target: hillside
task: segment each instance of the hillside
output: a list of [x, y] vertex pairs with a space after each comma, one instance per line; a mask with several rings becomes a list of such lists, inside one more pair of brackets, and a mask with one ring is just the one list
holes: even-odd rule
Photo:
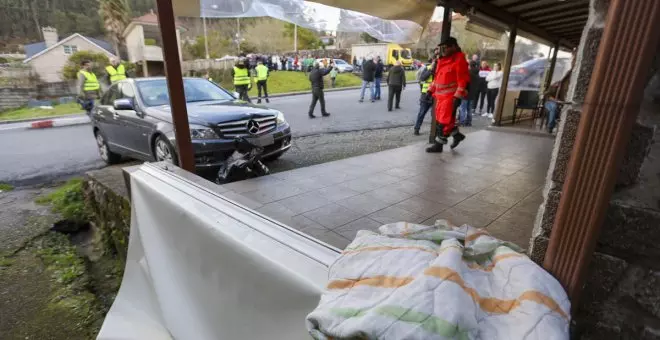
[[[88, 36], [100, 38], [104, 36], [104, 32], [98, 12], [99, 6], [98, 0], [0, 0], [0, 52], [12, 52], [21, 50], [17, 46], [42, 40], [40, 30], [41, 26], [51, 26], [57, 29], [61, 38], [76, 32]], [[138, 16], [156, 8], [155, 0], [127, 0], [134, 16]]]

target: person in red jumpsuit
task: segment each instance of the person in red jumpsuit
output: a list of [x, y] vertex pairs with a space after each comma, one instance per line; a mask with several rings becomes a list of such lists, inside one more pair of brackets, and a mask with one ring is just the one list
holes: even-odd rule
[[448, 144], [448, 137], [452, 137], [451, 149], [457, 147], [460, 142], [465, 139], [465, 135], [459, 132], [458, 128], [455, 123], [456, 117], [456, 112], [460, 105], [463, 98], [467, 96], [467, 90], [470, 77], [467, 60], [465, 54], [461, 50], [455, 38], [449, 37], [443, 41], [438, 45], [440, 49], [441, 57], [436, 60], [434, 66], [435, 70], [433, 83], [429, 87], [429, 93], [435, 98], [435, 107], [434, 111], [437, 127], [436, 132], [435, 143], [425, 151], [429, 152], [442, 152], [444, 144]]

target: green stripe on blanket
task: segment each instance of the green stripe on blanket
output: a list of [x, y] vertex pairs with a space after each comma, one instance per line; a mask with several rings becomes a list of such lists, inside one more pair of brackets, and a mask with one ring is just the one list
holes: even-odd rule
[[460, 330], [458, 326], [436, 316], [424, 313], [413, 311], [413, 310], [397, 306], [381, 306], [374, 309], [338, 308], [331, 308], [330, 312], [338, 316], [346, 318], [354, 318], [361, 317], [370, 312], [383, 316], [393, 318], [399, 321], [419, 325], [425, 330], [430, 333], [438, 334], [448, 338], [455, 338], [461, 340], [468, 340], [468, 334], [466, 330]]

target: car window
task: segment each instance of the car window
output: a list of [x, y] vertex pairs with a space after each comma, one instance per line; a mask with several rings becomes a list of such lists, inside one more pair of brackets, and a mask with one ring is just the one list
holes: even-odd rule
[[396, 50], [392, 50], [392, 57], [395, 57], [393, 58], [398, 59], [398, 51]]
[[118, 84], [114, 84], [108, 89], [102, 98], [101, 103], [103, 105], [113, 105], [114, 100], [118, 99], [118, 95], [119, 93], [118, 88]]
[[409, 50], [405, 49], [403, 50], [401, 50], [401, 57], [405, 59], [407, 59], [411, 58], [411, 56]]
[[335, 64], [347, 64], [344, 60], [338, 59], [336, 59], [334, 60]]
[[[187, 102], [216, 101], [227, 101], [236, 99], [228, 93], [229, 92], [215, 84], [205, 79], [194, 78], [184, 79], [184, 93]], [[165, 79], [156, 79], [137, 82], [137, 89], [143, 103], [147, 106], [152, 106], [169, 105], [169, 94], [167, 84]]]

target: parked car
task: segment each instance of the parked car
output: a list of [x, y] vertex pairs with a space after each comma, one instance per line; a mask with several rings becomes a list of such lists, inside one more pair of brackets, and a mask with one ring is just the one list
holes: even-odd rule
[[[549, 66], [549, 60], [546, 58], [536, 58], [524, 62], [520, 64], [512, 66], [509, 78], [508, 90], [538, 90], [543, 82], [545, 71]], [[557, 58], [555, 69], [553, 74], [552, 83], [559, 81], [569, 71], [571, 62], [569, 58]]]
[[[167, 161], [178, 164], [179, 155], [176, 146], [167, 82], [164, 77], [128, 79], [112, 85], [103, 95], [92, 114], [93, 130], [101, 158], [108, 164], [116, 163], [124, 156], [146, 161]], [[191, 135], [196, 165], [198, 169], [216, 167], [234, 151], [234, 139], [238, 137], [247, 137], [264, 148], [264, 159], [269, 160], [278, 158], [290, 148], [291, 132], [289, 125], [281, 112], [258, 105], [254, 105], [238, 100], [236, 95], [207, 80], [199, 78], [184, 78], [183, 82], [186, 100]]]
[[[341, 59], [331, 59], [333, 60], [338, 72], [341, 73], [350, 72], [348, 73], [353, 72], [354, 69], [352, 65], [345, 61]], [[315, 60], [322, 65], [324, 65], [323, 60], [324, 62], [324, 58], [320, 58]]]

